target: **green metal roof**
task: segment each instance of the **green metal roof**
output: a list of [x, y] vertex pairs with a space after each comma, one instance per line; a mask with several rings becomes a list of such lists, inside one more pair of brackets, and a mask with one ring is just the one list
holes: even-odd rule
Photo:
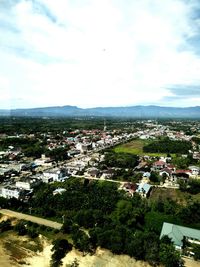
[[200, 230], [198, 230], [191, 228], [181, 226], [164, 222], [163, 225], [162, 230], [160, 236], [161, 239], [163, 237], [161, 236], [167, 235], [170, 239], [171, 237], [172, 242], [177, 246], [182, 246], [182, 241], [184, 236], [188, 238], [196, 239], [200, 241]]

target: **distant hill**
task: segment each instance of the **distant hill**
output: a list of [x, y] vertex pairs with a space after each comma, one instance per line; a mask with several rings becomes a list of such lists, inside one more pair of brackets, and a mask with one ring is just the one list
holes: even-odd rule
[[62, 106], [48, 107], [38, 108], [24, 109], [0, 110], [0, 116], [16, 116], [37, 117], [72, 117], [86, 116], [109, 117], [119, 117], [142, 118], [200, 118], [200, 106], [183, 108], [173, 107], [149, 106], [144, 106], [140, 106], [120, 107], [105, 107], [87, 108], [85, 109], [74, 106]]

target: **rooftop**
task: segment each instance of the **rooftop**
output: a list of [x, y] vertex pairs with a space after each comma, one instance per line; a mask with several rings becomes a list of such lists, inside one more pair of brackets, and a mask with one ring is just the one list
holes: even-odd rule
[[200, 240], [200, 230], [198, 230], [191, 228], [181, 226], [164, 222], [160, 236], [161, 239], [163, 237], [161, 236], [167, 235], [172, 241], [175, 245], [181, 247], [183, 244], [183, 237], [185, 237]]
[[161, 164], [161, 166], [166, 164], [166, 162], [160, 160], [155, 162], [154, 163], [155, 166], [160, 166]]
[[148, 194], [149, 190], [151, 189], [152, 185], [146, 183], [142, 184], [144, 183], [140, 183], [136, 191], [136, 192]]

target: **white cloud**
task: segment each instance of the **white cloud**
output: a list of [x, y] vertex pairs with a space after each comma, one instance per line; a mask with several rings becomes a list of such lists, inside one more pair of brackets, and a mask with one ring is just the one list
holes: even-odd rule
[[[7, 27], [0, 35], [0, 58], [1, 62], [0, 73], [9, 83], [7, 87], [11, 93], [12, 104], [6, 103], [16, 107], [28, 107], [71, 104], [84, 107], [99, 106], [111, 106], [156, 103], [166, 105], [162, 101], [163, 97], [172, 96], [167, 85], [176, 84], [196, 84], [200, 83], [199, 75], [200, 71], [200, 59], [188, 46], [185, 39], [196, 34], [197, 30], [192, 23], [190, 16], [196, 1], [190, 1], [190, 4], [180, 0], [157, 0], [123, 1], [95, 0], [87, 1], [45, 0], [35, 1], [40, 3], [39, 7], [34, 5], [32, 1], [21, 0], [18, 4], [13, 4], [12, 9], [0, 17], [4, 22], [8, 21], [12, 13], [12, 26], [16, 27], [19, 32], [10, 31]], [[195, 99], [181, 100], [183, 105], [193, 105]], [[55, 19], [51, 18], [48, 14], [52, 15]], [[15, 98], [21, 100], [15, 102]]]
[[0, 106], [1, 110], [3, 108], [8, 108], [10, 106], [10, 102], [11, 96], [9, 89], [9, 81], [5, 78], [1, 76], [0, 77], [0, 97], [1, 95], [0, 100]]

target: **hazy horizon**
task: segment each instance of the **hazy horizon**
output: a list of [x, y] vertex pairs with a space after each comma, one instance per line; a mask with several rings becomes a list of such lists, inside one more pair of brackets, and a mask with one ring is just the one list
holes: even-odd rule
[[65, 104], [67, 105], [61, 105], [43, 106], [33, 107], [15, 108], [10, 108], [0, 109], [1, 110], [13, 110], [18, 109], [16, 110], [25, 109], [34, 109], [57, 108], [70, 107], [74, 107], [80, 109], [87, 109], [110, 108], [123, 108], [140, 107], [150, 107], [167, 108], [179, 108], [183, 109], [188, 108], [200, 108], [200, 105], [190, 106], [183, 106], [179, 107], [177, 106], [173, 106], [155, 105], [144, 105], [136, 104], [138, 105], [133, 105], [111, 106], [101, 106], [83, 107], [75, 105], [71, 105]]
[[198, 106], [200, 102], [200, 38], [199, 0], [153, 0], [126, 0], [57, 0], [1, 0], [0, 29], [0, 95], [0, 109], [30, 108], [73, 105], [81, 108], [100, 107], [124, 107], [140, 105], [154, 105], [166, 107], [191, 107]]

